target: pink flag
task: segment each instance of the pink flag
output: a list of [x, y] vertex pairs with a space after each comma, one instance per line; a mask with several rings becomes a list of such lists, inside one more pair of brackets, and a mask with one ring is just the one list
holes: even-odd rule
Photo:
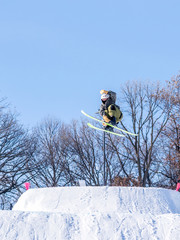
[[176, 190], [177, 191], [179, 191], [180, 187], [180, 183], [177, 183]]
[[27, 190], [28, 190], [30, 186], [30, 183], [28, 182], [23, 183], [25, 184], [26, 191]]

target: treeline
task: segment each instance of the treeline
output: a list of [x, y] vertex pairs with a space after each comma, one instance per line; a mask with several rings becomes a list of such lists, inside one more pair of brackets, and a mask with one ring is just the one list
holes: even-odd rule
[[[29, 132], [18, 123], [16, 114], [11, 113], [7, 105], [5, 105], [3, 99], [0, 103], [0, 197], [1, 209], [8, 209], [24, 190], [24, 183], [28, 181], [34, 187], [75, 186], [79, 180], [85, 180], [87, 185], [97, 186], [104, 185], [139, 186], [162, 187], [175, 189], [177, 179], [180, 174], [180, 132], [179, 128], [180, 120], [180, 76], [178, 75], [168, 82], [165, 87], [160, 88], [158, 84], [156, 86], [137, 82], [128, 82], [118, 94], [119, 98], [118, 103], [124, 116], [122, 121], [118, 126], [122, 128], [138, 134], [137, 138], [128, 134], [126, 137], [119, 137], [111, 135], [106, 135], [105, 140], [105, 147], [102, 133], [88, 128], [86, 119], [79, 122], [75, 121], [68, 125], [57, 120], [51, 119], [47, 119], [33, 129]], [[93, 122], [99, 126], [99, 123]]]

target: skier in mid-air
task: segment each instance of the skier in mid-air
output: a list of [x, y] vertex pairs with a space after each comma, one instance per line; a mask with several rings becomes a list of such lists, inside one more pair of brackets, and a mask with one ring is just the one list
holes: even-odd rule
[[[113, 135], [115, 135], [121, 137], [125, 137], [124, 133], [132, 136], [138, 136], [138, 133], [133, 133], [117, 126], [118, 123], [122, 120], [123, 116], [119, 106], [117, 105], [116, 104], [116, 93], [112, 91], [101, 90], [100, 92], [101, 96], [101, 100], [102, 102], [100, 108], [98, 112], [103, 118], [103, 120], [101, 120], [86, 113], [85, 111], [81, 110], [81, 113], [85, 115], [87, 117], [103, 124], [104, 128], [98, 127], [95, 126], [88, 122], [87, 125], [92, 128], [99, 131], [108, 132]], [[116, 131], [114, 132], [113, 130], [115, 129], [122, 132], [123, 133], [120, 133]]]
[[[101, 90], [100, 92], [101, 96], [101, 100], [102, 102], [100, 108], [100, 114], [105, 122], [110, 124], [114, 126], [118, 126], [116, 125], [122, 120], [123, 116], [122, 111], [121, 113], [120, 108], [119, 106], [115, 104], [116, 100], [116, 93], [112, 91]], [[104, 125], [105, 130], [112, 131], [113, 131], [113, 127], [108, 125], [104, 123], [103, 125]]]

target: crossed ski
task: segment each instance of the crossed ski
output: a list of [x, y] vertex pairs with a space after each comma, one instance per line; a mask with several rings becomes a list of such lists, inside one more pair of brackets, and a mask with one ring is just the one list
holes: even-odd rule
[[[96, 127], [93, 125], [89, 123], [88, 122], [88, 126], [97, 130], [98, 130], [110, 133], [114, 135], [121, 136], [121, 137], [125, 137], [125, 135], [113, 132], [100, 128]], [[108, 123], [105, 124], [109, 126], [110, 126], [124, 133], [134, 136], [138, 136], [138, 134], [132, 133], [120, 128], [116, 126], [114, 126]], [[94, 120], [99, 122], [104, 123], [104, 121], [91, 116], [92, 115], [90, 115], [86, 113], [82, 110], [81, 109], [81, 113], [90, 118]]]

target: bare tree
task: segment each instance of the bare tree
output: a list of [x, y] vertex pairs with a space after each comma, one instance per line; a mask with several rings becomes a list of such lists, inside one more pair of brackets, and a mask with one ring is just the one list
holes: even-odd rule
[[72, 158], [72, 164], [73, 162], [72, 169], [73, 173], [76, 180], [80, 179], [85, 180], [88, 185], [100, 185], [101, 181], [101, 177], [102, 161], [102, 154], [101, 150], [97, 147], [98, 141], [96, 141], [96, 139], [95, 132], [91, 131], [88, 128], [85, 123], [82, 123], [82, 125], [80, 128], [77, 124], [77, 122], [73, 122], [72, 129], [70, 134], [68, 143], [69, 147], [69, 153], [71, 154]]
[[171, 81], [168, 82], [166, 87], [162, 89], [161, 94], [157, 97], [161, 100], [161, 104], [162, 104], [164, 108], [168, 110], [170, 108], [172, 109], [169, 121], [168, 122], [161, 135], [161, 139], [160, 140], [159, 145], [164, 153], [162, 157], [163, 160], [161, 173], [163, 177], [161, 181], [161, 184], [170, 186], [173, 188], [176, 184], [178, 177], [180, 174], [180, 114], [180, 75], [176, 75], [178, 76], [172, 78]]
[[166, 125], [170, 115], [170, 110], [164, 109], [161, 107], [160, 100], [154, 96], [160, 95], [160, 89], [158, 85], [154, 87], [147, 84], [135, 83], [136, 82], [131, 83], [127, 83], [125, 88], [123, 90], [123, 97], [124, 118], [120, 125], [126, 130], [130, 130], [138, 134], [137, 138], [127, 134], [126, 138], [122, 142], [121, 150], [118, 152], [116, 151], [121, 162], [121, 164], [125, 163], [123, 169], [125, 177], [130, 177], [137, 180], [140, 186], [151, 186], [153, 183], [153, 179], [157, 172], [159, 166], [157, 160], [157, 150], [158, 148], [157, 141], [162, 131]]
[[[90, 129], [84, 120], [79, 127], [77, 123], [78, 122], [74, 122], [72, 128], [69, 138], [69, 153], [71, 154], [72, 168], [75, 179], [81, 179], [85, 180], [88, 185], [94, 185], [98, 186], [100, 185], [104, 185], [104, 176], [105, 178], [105, 184], [110, 182], [113, 177], [119, 173], [120, 169], [120, 164], [115, 156], [115, 153], [110, 149], [112, 149], [109, 145], [109, 138], [113, 139], [117, 141], [118, 137], [114, 136], [115, 137], [106, 136], [106, 140], [105, 157], [104, 156], [104, 151], [103, 136], [102, 132], [100, 132]], [[106, 167], [104, 168], [104, 163]]]
[[28, 169], [28, 175], [26, 176], [31, 183], [38, 187], [62, 186], [69, 185], [76, 185], [79, 179], [85, 180], [87, 185], [104, 185], [104, 176], [105, 174], [107, 184], [112, 178], [120, 172], [120, 164], [115, 156], [115, 153], [111, 151], [111, 147], [109, 145], [109, 136], [106, 137], [106, 159], [105, 157], [106, 164], [106, 168], [104, 173], [103, 140], [103, 134], [88, 128], [86, 122], [82, 122], [80, 126], [75, 121], [69, 126], [62, 124], [58, 121], [48, 119], [41, 123], [41, 125], [35, 128], [31, 136], [32, 141], [29, 147], [29, 151], [28, 153], [29, 159], [27, 167]]
[[24, 175], [27, 173], [26, 166], [28, 160], [26, 154], [28, 147], [28, 138], [27, 134], [23, 129], [18, 123], [16, 119], [17, 118], [16, 114], [13, 114], [7, 111], [7, 107], [1, 108], [0, 115], [0, 190], [1, 208], [7, 208], [7, 204], [10, 204], [10, 201], [13, 201], [13, 198], [17, 198], [18, 191], [18, 187], [21, 186], [24, 180]]
[[69, 129], [59, 121], [50, 119], [46, 119], [45, 121], [40, 124], [40, 126], [36, 127], [33, 132], [33, 142], [31, 146], [34, 150], [32, 155], [31, 162], [29, 162], [28, 169], [33, 171], [29, 171], [29, 178], [33, 184], [39, 187], [62, 186], [66, 185], [70, 183], [70, 179], [67, 179], [66, 172], [68, 169], [68, 155], [66, 152], [66, 145], [65, 145], [67, 133], [65, 132]]

